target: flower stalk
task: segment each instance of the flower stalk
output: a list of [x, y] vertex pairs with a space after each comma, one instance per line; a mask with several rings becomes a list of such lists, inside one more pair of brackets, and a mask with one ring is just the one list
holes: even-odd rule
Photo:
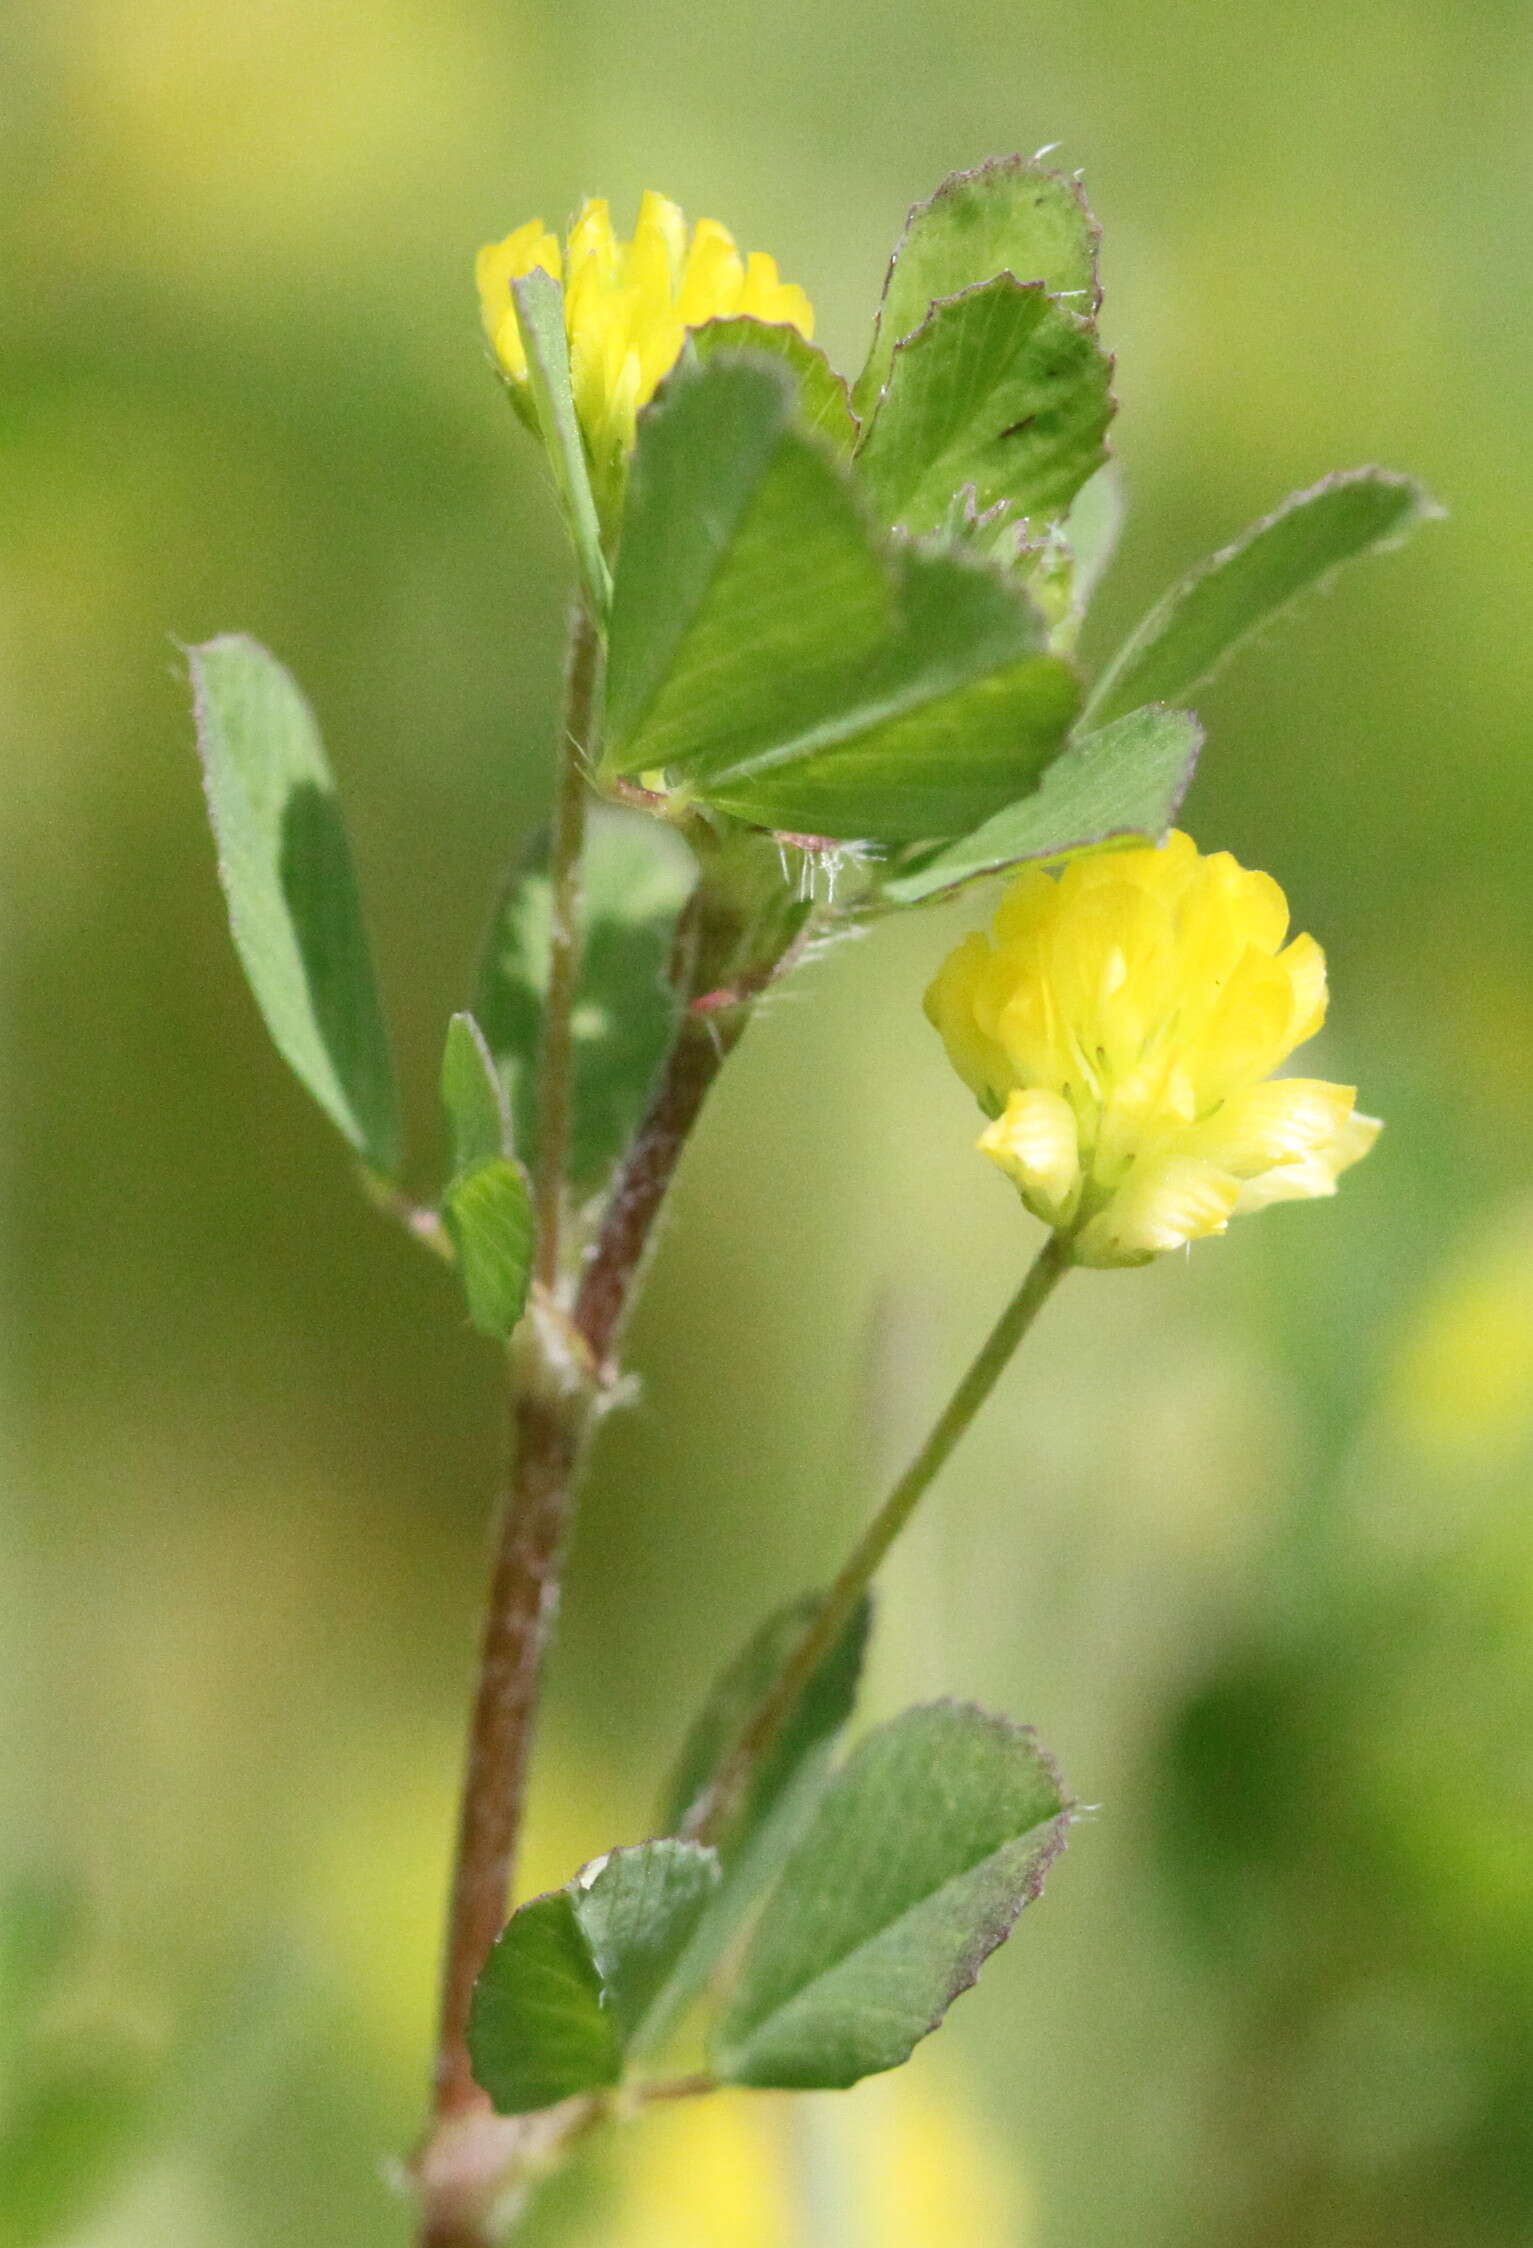
[[836, 1645], [889, 1552], [1071, 1264], [1068, 1245], [1059, 1234], [1050, 1235], [915, 1456], [868, 1525], [805, 1632], [686, 1822], [686, 1836], [700, 1842], [717, 1841], [746, 1797], [754, 1773], [770, 1751], [805, 1689]]

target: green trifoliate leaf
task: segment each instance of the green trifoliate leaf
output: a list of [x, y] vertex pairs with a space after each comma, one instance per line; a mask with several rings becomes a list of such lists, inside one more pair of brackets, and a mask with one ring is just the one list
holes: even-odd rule
[[896, 346], [921, 326], [934, 303], [1006, 273], [1019, 282], [1037, 281], [1081, 315], [1093, 316], [1099, 304], [1095, 258], [1100, 234], [1078, 183], [1014, 156], [950, 177], [927, 202], [912, 209], [890, 267], [868, 361], [854, 388], [853, 407], [864, 421], [871, 417], [888, 376]]
[[291, 675], [261, 645], [242, 635], [222, 636], [189, 651], [198, 740], [232, 933], [246, 976], [277, 1048], [331, 1120], [376, 1173], [391, 1179], [400, 1167], [400, 1129], [391, 1059], [362, 920], [357, 883], [329, 767], [313, 715]]
[[1243, 643], [1301, 595], [1350, 559], [1398, 544], [1415, 527], [1438, 512], [1423, 488], [1411, 479], [1372, 467], [1332, 476], [1295, 496], [1184, 577], [1146, 616], [1108, 666], [1091, 694], [1087, 716], [1099, 725], [1148, 701], [1179, 701], [1212, 674]]
[[[673, 831], [643, 814], [598, 809], [589, 820], [583, 867], [583, 946], [572, 1028], [575, 1055], [570, 1178], [578, 1193], [601, 1187], [632, 1135], [675, 1027], [678, 1007], [667, 973], [677, 918], [697, 878], [693, 856]], [[545, 838], [513, 874], [497, 907], [476, 978], [474, 1011], [511, 1104], [517, 1146], [530, 1163], [537, 1153], [537, 1065], [549, 959], [551, 894]]]
[[608, 672], [607, 774], [665, 770], [674, 787], [754, 825], [816, 835], [892, 842], [962, 833], [1027, 786], [1061, 744], [1078, 703], [1074, 672], [1044, 650], [1043, 622], [1018, 589], [977, 559], [884, 544], [871, 529], [848, 475], [795, 421], [791, 388], [759, 359], [722, 359], [680, 371], [641, 423], [616, 584]]
[[886, 901], [905, 906], [947, 894], [973, 880], [1003, 872], [1025, 861], [1055, 861], [1102, 846], [1160, 842], [1173, 824], [1194, 773], [1203, 737], [1199, 722], [1190, 713], [1150, 707], [1076, 738], [1049, 768], [1037, 790], [963, 838], [884, 879], [879, 892]]
[[1021, 284], [1004, 274], [934, 305], [923, 324], [896, 347], [879, 409], [857, 458], [881, 517], [918, 536], [940, 526], [957, 492], [969, 488], [980, 512], [1003, 502], [1037, 522], [1056, 519], [1106, 458], [1105, 432], [1113, 411], [1111, 365], [1090, 322], [1045, 293], [1041, 283]]
[[611, 592], [610, 575], [602, 547], [600, 522], [573, 397], [562, 285], [542, 268], [510, 283], [527, 360], [528, 387], [588, 602], [596, 616], [605, 615]]
[[851, 452], [859, 434], [846, 381], [832, 367], [825, 354], [788, 323], [765, 323], [747, 317], [719, 318], [689, 332], [689, 346], [701, 361], [722, 353], [757, 350], [783, 362], [797, 387], [797, 413], [803, 425], [820, 433], [838, 452]]
[[903, 2061], [1007, 1936], [1022, 1906], [1039, 1894], [1047, 1868], [1063, 1844], [1070, 1815], [1057, 1774], [1026, 1731], [973, 1708], [944, 1703], [913, 1709], [868, 1737], [852, 1754], [800, 1837], [761, 1915], [715, 2042], [715, 2070], [725, 2081], [771, 2088], [841, 2088]]
[[522, 2113], [621, 2082], [626, 2050], [643, 2029], [718, 1880], [717, 1858], [711, 1850], [670, 1839], [611, 1852], [558, 1892], [532, 1900], [517, 1911], [498, 1940], [475, 1987], [468, 2035], [475, 2076], [501, 2113]]
[[534, 1218], [526, 1175], [511, 1154], [511, 1122], [506, 1098], [486, 1042], [470, 1014], [460, 1013], [450, 1020], [440, 1087], [452, 1142], [453, 1174], [443, 1197], [442, 1218], [454, 1247], [472, 1322], [478, 1331], [498, 1341], [510, 1336], [525, 1307], [534, 1243]]

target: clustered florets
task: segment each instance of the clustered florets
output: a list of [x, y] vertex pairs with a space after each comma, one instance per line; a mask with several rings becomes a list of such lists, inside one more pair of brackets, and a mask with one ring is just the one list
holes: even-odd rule
[[569, 229], [567, 248], [536, 218], [479, 252], [476, 269], [484, 326], [501, 369], [512, 384], [526, 385], [528, 364], [509, 285], [539, 268], [563, 283], [574, 404], [600, 484], [609, 481], [634, 443], [637, 416], [674, 365], [688, 331], [720, 318], [747, 317], [813, 334], [814, 313], [802, 288], [781, 282], [773, 257], [756, 251], [743, 257], [725, 227], [705, 218], [689, 231], [678, 205], [651, 190], [644, 195], [632, 241], [615, 237], [606, 200], [587, 200]]
[[1067, 1238], [1077, 1263], [1126, 1266], [1225, 1227], [1231, 1215], [1280, 1200], [1332, 1194], [1339, 1173], [1369, 1150], [1381, 1127], [1356, 1111], [1354, 1089], [1315, 1079], [1271, 1079], [1270, 1072], [1319, 1028], [1326, 1010], [1325, 957], [1311, 936], [1287, 939], [1288, 905], [1278, 884], [1221, 853], [1204, 856], [1179, 832], [1162, 847], [1104, 853], [1071, 862], [1057, 880], [1037, 869], [1024, 872], [1005, 893], [989, 934], [973, 933], [947, 958], [925, 1003], [955, 1066], [992, 1120], [978, 1144], [1018, 1186], [1029, 1209]]

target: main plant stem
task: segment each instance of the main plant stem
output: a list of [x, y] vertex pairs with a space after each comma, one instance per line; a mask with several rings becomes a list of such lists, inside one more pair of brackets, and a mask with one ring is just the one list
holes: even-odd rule
[[[520, 1829], [539, 1696], [584, 1454], [601, 1401], [612, 1387], [622, 1329], [666, 1193], [712, 1084], [744, 1029], [750, 1008], [744, 1003], [700, 1013], [687, 1006], [644, 1119], [615, 1182], [602, 1226], [568, 1317], [546, 1299], [534, 1307], [513, 1362], [513, 1463], [492, 1579], [469, 1742], [448, 1936], [434, 2100], [435, 2130], [417, 2166], [424, 2207], [423, 2248], [484, 2248], [483, 2193], [515, 2152], [473, 2081], [465, 2036], [474, 1983], [505, 1916]], [[545, 1027], [544, 1064], [568, 1075], [571, 1052], [568, 1021], [578, 967], [578, 932], [560, 985], [564, 1027]], [[569, 760], [584, 763], [587, 730], [574, 724], [590, 674], [572, 660]], [[539, 1155], [567, 1142], [569, 1107], [548, 1099], [545, 1085]], [[696, 999], [712, 959], [706, 920], [682, 997]], [[540, 1193], [537, 1206], [550, 1227], [562, 1224], [561, 1198]], [[556, 863], [554, 899], [579, 897]], [[567, 838], [579, 833], [577, 814], [562, 827]]]
[[[531, 1347], [511, 1353], [512, 1473], [501, 1520], [469, 1733], [445, 1957], [433, 2108], [439, 2120], [483, 2104], [468, 2063], [466, 2028], [473, 1985], [503, 1918], [520, 1825], [543, 1654], [556, 1611], [576, 1471], [591, 1413], [590, 1386], [548, 1300], [531, 1320]], [[533, 1275], [547, 1300], [557, 1288], [572, 1100], [572, 1017], [581, 956], [581, 858], [601, 645], [596, 623], [582, 604], [572, 626], [550, 848], [550, 953], [540, 1050]]]
[[1069, 1266], [1060, 1236], [1050, 1236], [918, 1451], [868, 1525], [797, 1646], [686, 1822], [689, 1837], [703, 1842], [717, 1837], [742, 1801], [754, 1773], [817, 1671], [836, 1645], [890, 1549], [971, 1422]]

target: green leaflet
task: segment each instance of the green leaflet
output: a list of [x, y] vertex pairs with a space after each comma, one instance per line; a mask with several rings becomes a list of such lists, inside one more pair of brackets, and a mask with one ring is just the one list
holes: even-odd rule
[[400, 1130], [392, 1064], [362, 919], [358, 888], [333, 782], [314, 717], [291, 675], [258, 642], [229, 634], [188, 651], [199, 749], [233, 938], [253, 994], [278, 1050], [321, 1107], [375, 1172], [391, 1180], [400, 1168]]
[[617, 569], [607, 672], [606, 770], [622, 774], [719, 762], [733, 740], [774, 742], [818, 716], [835, 697], [848, 666], [881, 644], [894, 625], [895, 597], [890, 572], [867, 533], [854, 490], [826, 453], [795, 426], [792, 381], [755, 354], [679, 368], [641, 420]]
[[621, 2050], [616, 2019], [603, 2010], [601, 1979], [568, 1889], [533, 1899], [516, 1911], [493, 1948], [475, 1987], [469, 2029], [469, 2045], [475, 2076], [500, 2113], [521, 2113], [552, 2105], [569, 2096], [615, 2085], [621, 2076]]
[[1063, 1845], [1070, 1814], [1056, 1774], [1027, 1731], [971, 1707], [940, 1703], [909, 1710], [862, 1741], [826, 1792], [769, 1896], [715, 2040], [715, 2070], [725, 2081], [771, 2088], [839, 2088], [903, 2061], [1006, 1937], [1023, 1905], [1039, 1894], [1048, 1867]]
[[962, 833], [1025, 789], [1062, 742], [1078, 702], [1072, 669], [1043, 649], [1043, 624], [1022, 594], [980, 559], [885, 545], [873, 533], [846, 472], [794, 422], [792, 389], [759, 359], [723, 359], [679, 372], [642, 423], [630, 484], [630, 515], [618, 561], [609, 662], [606, 772], [627, 775], [657, 769], [702, 801], [757, 825], [829, 837], [894, 842]]
[[444, 1048], [440, 1090], [450, 1135], [452, 1176], [462, 1176], [489, 1161], [513, 1153], [510, 1112], [485, 1040], [473, 1016], [462, 1011], [451, 1018]]
[[558, 1891], [531, 1901], [512, 1915], [475, 1986], [468, 2039], [476, 2078], [501, 2113], [522, 2113], [619, 2083], [626, 2051], [662, 1990], [671, 1967], [684, 1948], [719, 1877], [716, 1854], [693, 1844], [661, 1839], [611, 1852]]
[[1106, 458], [1105, 433], [1114, 408], [1110, 390], [1112, 367], [1090, 322], [1045, 293], [1041, 283], [1021, 284], [1004, 273], [934, 305], [925, 321], [895, 349], [883, 397], [857, 460], [882, 518], [918, 535], [940, 527], [957, 492], [971, 487], [980, 512], [1002, 503], [1038, 522], [1057, 518]]
[[[582, 865], [584, 939], [572, 1028], [575, 1057], [570, 1180], [578, 1193], [598, 1190], [629, 1142], [675, 1028], [679, 1008], [667, 974], [677, 918], [697, 878], [693, 856], [673, 830], [645, 815], [599, 808], [591, 813]], [[473, 1009], [512, 1109], [517, 1147], [530, 1163], [537, 1155], [537, 1067], [549, 953], [550, 888], [545, 839], [539, 841], [508, 883], [492, 920], [476, 977]]]
[[[853, 1712], [871, 1621], [871, 1601], [865, 1598], [835, 1647], [816, 1672], [762, 1763], [744, 1800], [717, 1839], [723, 1878], [649, 2025], [649, 2034], [661, 2040], [711, 1977], [747, 1915], [812, 1812], [834, 1743]], [[791, 1602], [768, 1617], [714, 1684], [687, 1737], [668, 1787], [662, 1822], [670, 1832], [680, 1829], [816, 1613], [822, 1596], [813, 1593]]]
[[881, 882], [880, 896], [895, 905], [910, 905], [949, 893], [967, 882], [1004, 871], [1024, 861], [1052, 861], [1111, 843], [1159, 842], [1173, 824], [1194, 772], [1204, 735], [1193, 714], [1150, 707], [1076, 738], [1049, 768], [1036, 792], [1002, 811], [975, 831]]
[[853, 389], [853, 408], [864, 422], [871, 418], [888, 377], [896, 346], [922, 326], [933, 304], [1004, 273], [1021, 282], [1038, 282], [1080, 314], [1093, 316], [1099, 303], [1096, 261], [1099, 232], [1079, 185], [1018, 156], [950, 176], [928, 201], [913, 208], [890, 265], [867, 364]]
[[[685, 1740], [668, 1788], [661, 1821], [667, 1831], [677, 1831], [819, 1611], [822, 1596], [808, 1593], [770, 1614], [717, 1679]], [[726, 1842], [725, 1854], [740, 1847], [751, 1829], [758, 1827], [806, 1758], [821, 1745], [831, 1743], [852, 1714], [871, 1623], [871, 1600], [865, 1597], [830, 1655], [816, 1672], [756, 1775], [740, 1822]]]
[[450, 1022], [442, 1066], [441, 1092], [452, 1143], [453, 1173], [443, 1198], [442, 1218], [454, 1246], [472, 1323], [482, 1333], [496, 1340], [506, 1340], [524, 1311], [533, 1254], [534, 1222], [526, 1175], [511, 1154], [511, 1124], [504, 1093], [483, 1035], [470, 1015], [460, 1012]]
[[821, 434], [836, 450], [850, 454], [856, 443], [860, 428], [852, 412], [848, 385], [821, 351], [788, 323], [766, 323], [743, 316], [713, 320], [689, 332], [689, 347], [702, 362], [722, 353], [753, 351], [764, 353], [782, 362], [796, 384], [797, 416], [802, 425]]
[[1374, 467], [1334, 475], [1296, 495], [1181, 579], [1145, 617], [1107, 667], [1090, 695], [1086, 717], [1098, 726], [1146, 702], [1179, 702], [1213, 673], [1242, 644], [1302, 594], [1351, 558], [1397, 544], [1418, 525], [1439, 512], [1421, 486], [1412, 480]]

